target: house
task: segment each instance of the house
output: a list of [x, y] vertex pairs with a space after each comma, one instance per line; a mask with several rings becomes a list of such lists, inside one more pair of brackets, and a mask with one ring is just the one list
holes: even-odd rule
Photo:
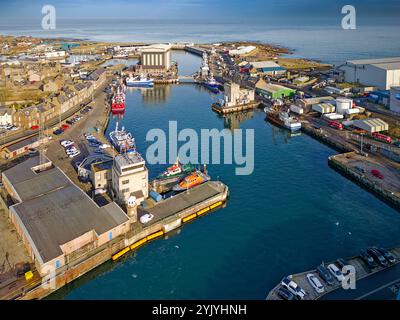
[[40, 124], [39, 112], [36, 106], [31, 106], [26, 108], [18, 110], [13, 114], [13, 124], [18, 127], [20, 127], [24, 129], [28, 129], [32, 127]]
[[106, 72], [105, 68], [100, 68], [92, 72], [87, 76], [87, 80], [92, 81], [94, 89], [96, 89], [100, 87], [101, 85], [105, 83], [106, 79]]
[[0, 125], [2, 126], [10, 124], [13, 124], [13, 116], [12, 116], [15, 111], [14, 109], [6, 108], [0, 108]]
[[58, 80], [51, 80], [43, 85], [42, 90], [45, 92], [57, 92], [61, 90], [63, 83], [62, 85], [62, 81]]

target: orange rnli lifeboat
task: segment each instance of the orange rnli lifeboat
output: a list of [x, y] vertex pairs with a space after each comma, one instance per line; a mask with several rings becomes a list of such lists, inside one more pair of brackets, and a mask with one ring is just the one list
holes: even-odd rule
[[205, 174], [199, 171], [195, 171], [195, 172], [187, 176], [179, 183], [172, 187], [173, 191], [181, 191], [189, 189], [201, 184], [211, 179]]

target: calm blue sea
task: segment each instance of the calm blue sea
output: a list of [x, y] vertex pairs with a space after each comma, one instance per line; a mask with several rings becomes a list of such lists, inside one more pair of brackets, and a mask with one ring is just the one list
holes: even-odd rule
[[23, 22], [0, 21], [0, 34], [27, 35], [49, 37], [61, 37], [115, 42], [120, 41], [161, 42], [170, 42], [187, 41], [199, 43], [212, 43], [221, 41], [246, 40], [260, 41], [287, 47], [295, 51], [294, 56], [320, 60], [331, 63], [339, 63], [350, 59], [397, 56], [400, 52], [400, 19], [358, 19], [356, 30], [342, 30], [341, 25], [341, 15], [337, 13], [337, 18], [328, 21], [303, 19], [299, 17], [294, 20], [267, 19], [247, 22], [231, 20], [230, 22], [202, 21], [198, 19], [193, 21], [183, 20], [148, 20], [126, 19], [85, 19], [69, 20], [61, 19], [57, 20], [57, 29], [49, 32], [41, 29], [41, 23], [40, 19], [33, 21], [28, 20]]
[[[138, 148], [144, 155], [149, 143], [144, 140], [150, 128], [160, 128], [167, 130], [169, 120], [178, 121], [178, 129], [192, 128], [198, 131], [203, 128], [238, 128], [255, 130], [255, 172], [248, 176], [235, 176], [234, 165], [211, 165], [207, 168], [214, 179], [218, 177], [230, 187], [230, 198], [226, 207], [189, 224], [167, 239], [155, 241], [117, 262], [108, 262], [54, 294], [50, 299], [264, 299], [268, 291], [286, 275], [310, 269], [323, 261], [354, 255], [362, 248], [371, 245], [394, 246], [399, 244], [400, 214], [370, 194], [328, 167], [327, 160], [335, 151], [305, 135], [290, 136], [288, 132], [273, 126], [265, 121], [263, 112], [259, 111], [222, 118], [211, 111], [210, 105], [216, 96], [196, 86], [183, 84], [144, 90], [130, 89], [127, 94], [127, 109], [122, 122], [135, 136]], [[181, 52], [175, 52], [173, 58], [182, 66], [181, 74], [192, 74], [202, 62], [197, 57]], [[154, 177], [167, 166], [149, 164], [150, 176]], [[114, 128], [116, 119], [112, 119], [108, 129]]]

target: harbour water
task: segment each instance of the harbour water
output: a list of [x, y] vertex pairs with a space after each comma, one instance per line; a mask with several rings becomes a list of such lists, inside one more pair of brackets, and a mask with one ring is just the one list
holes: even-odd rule
[[[155, 241], [116, 263], [106, 263], [49, 297], [64, 299], [264, 299], [267, 293], [285, 275], [311, 269], [321, 262], [357, 254], [361, 248], [375, 244], [388, 247], [399, 245], [400, 214], [372, 195], [329, 168], [327, 158], [335, 151], [305, 135], [290, 136], [287, 131], [277, 128], [266, 122], [264, 113], [260, 111], [234, 115], [224, 119], [211, 111], [210, 106], [216, 95], [194, 85], [182, 84], [143, 90], [129, 88], [126, 97], [126, 113], [121, 121], [135, 137], [138, 150], [144, 154], [150, 143], [144, 140], [149, 129], [158, 128], [168, 131], [168, 121], [177, 120], [178, 129], [192, 128], [198, 131], [202, 128], [238, 128], [255, 130], [255, 169], [253, 174], [248, 176], [235, 176], [235, 165], [210, 165], [208, 169], [213, 178], [218, 177], [230, 187], [230, 197], [227, 206], [186, 226], [168, 239]], [[180, 74], [192, 74], [201, 63], [199, 58], [183, 52], [175, 52], [173, 58], [182, 66]], [[150, 177], [156, 176], [167, 165], [149, 165]], [[108, 131], [114, 128], [116, 119], [111, 119]]]

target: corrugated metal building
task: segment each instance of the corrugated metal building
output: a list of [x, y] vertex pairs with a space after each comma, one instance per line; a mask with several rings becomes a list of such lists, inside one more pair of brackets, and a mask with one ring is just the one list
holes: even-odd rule
[[344, 65], [339, 68], [345, 72], [345, 82], [360, 83], [364, 85], [375, 86], [382, 90], [389, 90], [391, 86], [396, 86], [400, 85], [400, 57], [392, 57], [394, 58], [371, 59], [364, 59], [347, 61], [345, 65]]
[[369, 119], [359, 120], [355, 120], [353, 124], [355, 128], [356, 127], [367, 131], [370, 133], [386, 131], [389, 129], [389, 125], [384, 121], [378, 118], [371, 118]]

